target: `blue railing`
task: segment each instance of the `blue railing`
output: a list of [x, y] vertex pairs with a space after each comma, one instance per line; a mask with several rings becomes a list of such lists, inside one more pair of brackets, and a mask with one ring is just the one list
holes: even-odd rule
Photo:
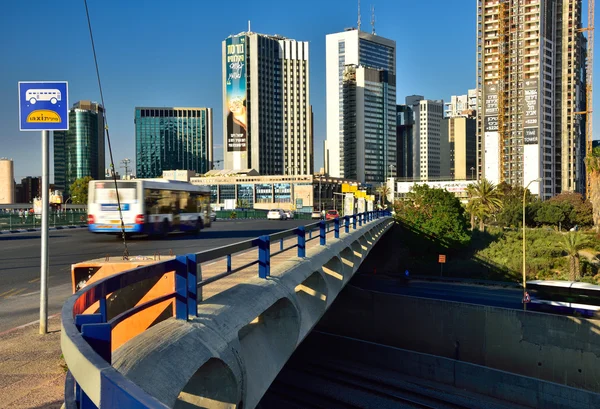
[[[257, 264], [259, 278], [267, 278], [270, 274], [271, 257], [296, 248], [298, 257], [306, 258], [306, 243], [319, 238], [321, 245], [326, 245], [328, 232], [334, 231], [334, 238], [339, 238], [342, 228], [346, 234], [368, 222], [391, 215], [386, 211], [374, 211], [319, 222], [202, 252], [184, 255], [150, 265], [138, 267], [110, 276], [88, 285], [69, 298], [62, 308], [62, 322], [63, 328], [61, 344], [68, 365], [70, 356], [85, 361], [69, 368], [65, 384], [65, 405], [67, 409], [80, 409], [97, 408], [100, 403], [105, 407], [150, 408], [167, 408], [164, 404], [148, 394], [112, 367], [111, 333], [115, 326], [141, 311], [165, 301], [174, 300], [174, 318], [187, 320], [190, 315], [197, 316], [197, 306], [202, 297], [198, 297], [198, 290], [211, 283]], [[160, 277], [174, 271], [174, 282], [173, 291], [122, 312], [109, 319], [107, 312], [107, 297], [114, 292], [149, 279]], [[198, 278], [198, 265], [205, 262], [226, 258], [226, 270], [206, 279]], [[258, 258], [232, 269], [232, 255], [253, 249], [258, 248]], [[84, 314], [86, 310], [98, 302], [98, 313]], [[293, 245], [285, 245], [286, 239], [297, 237]], [[271, 244], [279, 242], [278, 251], [271, 252]]]

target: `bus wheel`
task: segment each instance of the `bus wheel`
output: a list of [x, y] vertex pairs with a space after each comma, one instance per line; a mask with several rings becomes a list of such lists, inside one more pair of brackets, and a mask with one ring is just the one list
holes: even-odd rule
[[194, 234], [198, 235], [203, 227], [204, 227], [201, 219], [199, 217], [196, 222], [195, 227], [193, 231]]
[[166, 218], [163, 222], [162, 228], [161, 231], [161, 237], [163, 238], [167, 238], [170, 229], [168, 220]]

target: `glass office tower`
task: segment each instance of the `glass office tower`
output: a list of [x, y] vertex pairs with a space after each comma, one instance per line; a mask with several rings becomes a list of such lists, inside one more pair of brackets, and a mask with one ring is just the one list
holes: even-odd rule
[[201, 174], [208, 172], [212, 167], [213, 157], [213, 141], [212, 108], [142, 107], [135, 107], [136, 154], [136, 178], [152, 178], [161, 177], [164, 170], [184, 169], [194, 171]]
[[89, 176], [96, 180], [104, 178], [105, 161], [104, 122], [104, 109], [99, 103], [88, 101], [80, 101], [75, 103], [69, 111], [69, 131], [55, 131], [53, 144], [54, 148], [54, 182], [57, 189], [62, 190], [65, 197], [70, 196], [70, 186], [76, 179]]

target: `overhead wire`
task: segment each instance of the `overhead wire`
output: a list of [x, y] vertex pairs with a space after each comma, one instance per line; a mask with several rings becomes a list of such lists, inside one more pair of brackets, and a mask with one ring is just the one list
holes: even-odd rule
[[110, 169], [114, 183], [120, 222], [121, 224], [121, 231], [124, 249], [123, 256], [124, 261], [129, 259], [129, 253], [126, 239], [126, 235], [120, 198], [113, 156], [108, 124], [102, 86], [94, 40], [87, 0], [84, 0], [87, 20], [90, 36], [92, 49], [100, 95], [102, 107], [102, 114], [106, 133], [106, 137], [109, 151], [110, 161]]

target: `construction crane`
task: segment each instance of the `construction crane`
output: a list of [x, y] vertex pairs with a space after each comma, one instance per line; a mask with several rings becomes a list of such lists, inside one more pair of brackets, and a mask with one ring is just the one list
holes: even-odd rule
[[[576, 113], [574, 114], [585, 115], [586, 119], [586, 157], [592, 155], [593, 126], [592, 127], [593, 97], [593, 53], [594, 31], [594, 6], [595, 0], [588, 0], [588, 16], [587, 27], [579, 29], [580, 32], [587, 32], [587, 50], [586, 73], [586, 107], [585, 111], [574, 112]], [[591, 183], [590, 172], [586, 170], [586, 197], [589, 199], [591, 195]]]

